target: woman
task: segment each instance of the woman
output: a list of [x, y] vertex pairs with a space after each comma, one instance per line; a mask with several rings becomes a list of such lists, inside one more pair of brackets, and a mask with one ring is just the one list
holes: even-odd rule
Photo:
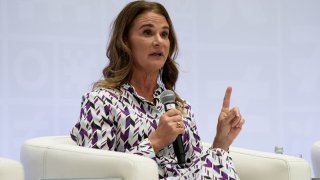
[[[118, 151], [141, 155], [151, 158], [157, 162], [159, 169], [159, 179], [173, 178], [178, 179], [213, 179], [217, 178], [230, 179], [239, 179], [228, 152], [229, 147], [240, 131], [244, 121], [238, 108], [229, 108], [231, 92], [231, 87], [227, 88], [221, 112], [218, 119], [217, 132], [211, 148], [207, 150], [203, 149], [190, 106], [177, 95], [176, 102], [177, 109], [172, 109], [165, 112], [163, 105], [159, 100], [160, 95], [165, 89], [174, 90], [178, 75], [175, 59], [178, 48], [174, 29], [168, 13], [161, 4], [153, 2], [137, 1], [129, 3], [120, 13], [113, 24], [112, 34], [107, 51], [107, 56], [111, 62], [103, 69], [104, 79], [95, 83], [93, 91], [83, 95], [80, 117], [79, 121], [72, 130], [71, 136], [77, 145], [114, 151]], [[186, 163], [184, 169], [178, 166], [172, 143], [180, 133], [182, 134], [184, 151], [186, 152]]]

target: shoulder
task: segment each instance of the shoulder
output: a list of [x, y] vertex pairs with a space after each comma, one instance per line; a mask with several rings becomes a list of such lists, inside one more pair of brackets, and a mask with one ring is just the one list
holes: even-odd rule
[[84, 94], [83, 97], [87, 97], [88, 99], [88, 97], [92, 98], [94, 97], [105, 98], [109, 98], [113, 97], [116, 98], [120, 96], [121, 95], [121, 91], [117, 89], [111, 88], [105, 88], [99, 87], [101, 88], [97, 88], [91, 91]]
[[89, 101], [95, 104], [99, 103], [100, 102], [107, 102], [112, 103], [112, 101], [115, 101], [120, 98], [118, 97], [121, 95], [121, 91], [116, 89], [110, 88], [97, 88], [93, 90], [84, 94], [82, 97], [82, 101], [85, 102], [85, 101]]

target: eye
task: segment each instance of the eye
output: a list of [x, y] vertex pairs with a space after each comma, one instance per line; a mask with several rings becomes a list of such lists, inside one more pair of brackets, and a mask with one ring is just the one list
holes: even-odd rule
[[169, 33], [168, 31], [167, 31], [165, 31], [161, 33], [161, 37], [166, 39], [167, 37], [168, 39]]
[[143, 35], [147, 36], [151, 36], [152, 35], [152, 31], [150, 29], [146, 29], [143, 31]]

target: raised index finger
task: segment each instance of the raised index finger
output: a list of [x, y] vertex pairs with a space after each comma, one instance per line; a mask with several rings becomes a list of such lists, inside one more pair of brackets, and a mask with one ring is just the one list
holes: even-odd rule
[[223, 106], [222, 109], [229, 109], [230, 105], [230, 100], [231, 96], [232, 88], [231, 86], [228, 86], [226, 90], [223, 102]]

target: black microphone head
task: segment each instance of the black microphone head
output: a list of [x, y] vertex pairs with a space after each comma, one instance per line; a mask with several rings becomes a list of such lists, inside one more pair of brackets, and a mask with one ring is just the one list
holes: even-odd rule
[[163, 104], [175, 104], [175, 101], [176, 97], [174, 92], [170, 90], [166, 90], [162, 92], [160, 96], [160, 100], [162, 103]]

